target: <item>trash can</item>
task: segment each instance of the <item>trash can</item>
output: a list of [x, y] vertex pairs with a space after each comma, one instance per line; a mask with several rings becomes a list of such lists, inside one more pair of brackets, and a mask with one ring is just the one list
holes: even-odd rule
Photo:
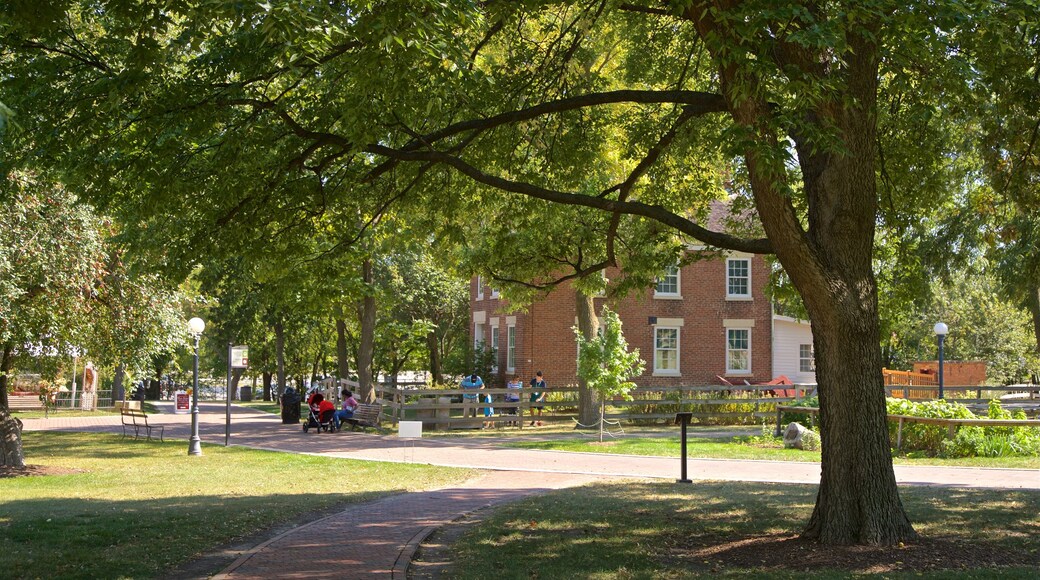
[[253, 401], [253, 389], [249, 385], [244, 387], [240, 387], [240, 401], [244, 402]]
[[287, 387], [281, 398], [281, 412], [283, 424], [299, 424], [301, 415], [301, 399], [294, 389]]

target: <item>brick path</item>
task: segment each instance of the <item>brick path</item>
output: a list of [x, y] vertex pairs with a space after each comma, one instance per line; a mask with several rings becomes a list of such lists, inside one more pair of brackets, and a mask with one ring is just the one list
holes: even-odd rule
[[[418, 543], [437, 527], [473, 510], [553, 489], [584, 484], [595, 479], [627, 477], [674, 479], [679, 475], [679, 460], [670, 458], [526, 450], [501, 447], [510, 434], [492, 438], [427, 438], [409, 444], [394, 437], [362, 433], [303, 433], [298, 426], [282, 425], [277, 417], [245, 408], [234, 408], [231, 444], [265, 449], [367, 460], [422, 463], [492, 470], [457, 487], [400, 495], [357, 506], [286, 532], [246, 552], [220, 574], [220, 578], [308, 577], [401, 578]], [[1040, 489], [1040, 470], [971, 468], [897, 465], [895, 469], [899, 484], [1016, 489]], [[818, 484], [820, 472], [818, 463], [692, 459], [687, 462], [690, 479]], [[24, 420], [26, 430], [75, 430], [121, 432], [119, 417], [63, 418]], [[203, 404], [199, 430], [204, 444], [224, 443], [224, 405]], [[167, 438], [189, 438], [190, 415], [161, 414], [148, 420], [166, 426]]]

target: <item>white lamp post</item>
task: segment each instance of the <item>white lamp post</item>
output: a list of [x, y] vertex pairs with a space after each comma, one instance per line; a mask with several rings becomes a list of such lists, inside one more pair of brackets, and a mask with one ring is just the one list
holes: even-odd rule
[[189, 328], [194, 336], [195, 341], [194, 350], [192, 406], [191, 414], [192, 418], [192, 433], [189, 441], [188, 454], [196, 456], [202, 456], [201, 442], [199, 435], [198, 380], [199, 368], [199, 362], [198, 351], [200, 335], [205, 330], [205, 323], [201, 318], [195, 317], [189, 320]]
[[933, 330], [938, 339], [938, 380], [939, 386], [938, 397], [941, 401], [944, 397], [944, 340], [949, 331], [948, 327], [944, 322], [939, 322], [934, 325]]

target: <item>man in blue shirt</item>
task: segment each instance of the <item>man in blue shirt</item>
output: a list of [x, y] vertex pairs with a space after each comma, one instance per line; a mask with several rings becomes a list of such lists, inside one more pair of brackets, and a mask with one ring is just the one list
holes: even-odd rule
[[477, 401], [477, 391], [482, 388], [484, 384], [480, 376], [474, 373], [462, 380], [461, 385], [462, 389], [475, 391], [471, 394], [463, 394], [463, 401], [465, 404], [463, 417], [476, 417]]

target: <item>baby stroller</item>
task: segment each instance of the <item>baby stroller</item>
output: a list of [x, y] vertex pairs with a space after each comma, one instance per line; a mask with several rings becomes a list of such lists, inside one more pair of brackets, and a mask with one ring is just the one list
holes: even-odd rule
[[334, 432], [335, 426], [333, 421], [335, 413], [335, 407], [331, 402], [325, 401], [324, 396], [319, 393], [315, 393], [310, 398], [308, 402], [309, 408], [309, 415], [307, 420], [303, 426], [303, 431], [308, 432], [312, 427], [319, 431]]

